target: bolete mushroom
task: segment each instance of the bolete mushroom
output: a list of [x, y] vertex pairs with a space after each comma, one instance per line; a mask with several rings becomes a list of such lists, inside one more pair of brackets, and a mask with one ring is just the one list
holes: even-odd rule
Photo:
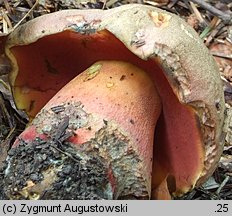
[[[130, 4], [109, 10], [65, 10], [37, 18], [19, 27], [9, 35], [6, 44], [6, 53], [12, 64], [12, 70], [10, 74], [11, 85], [17, 107], [26, 111], [32, 122], [16, 141], [15, 146], [21, 146], [37, 152], [44, 140], [52, 140], [51, 146], [58, 151], [63, 151], [63, 168], [66, 160], [78, 160], [73, 156], [78, 153], [84, 164], [96, 170], [102, 168], [99, 190], [102, 198], [127, 198], [146, 199], [151, 198], [164, 199], [169, 192], [173, 196], [180, 196], [202, 183], [213, 173], [222, 152], [223, 142], [224, 100], [222, 86], [217, 67], [209, 52], [192, 28], [177, 16], [154, 7]], [[42, 194], [51, 182], [56, 182], [58, 173], [63, 172], [62, 163], [53, 159], [56, 169], [40, 172], [41, 177], [27, 177], [27, 181], [20, 193], [28, 197], [28, 189], [42, 185], [32, 197], [43, 198]], [[76, 143], [76, 153], [71, 154], [73, 147], [63, 145], [64, 140], [69, 143]], [[87, 162], [88, 154], [95, 158], [90, 166]], [[11, 161], [9, 156], [6, 177], [9, 173]], [[54, 142], [60, 144], [63, 148], [54, 147]], [[44, 197], [53, 198], [53, 193], [49, 193]], [[35, 147], [29, 147], [28, 142], [33, 142]], [[10, 192], [7, 197], [16, 198]], [[153, 160], [153, 168], [150, 167]]]

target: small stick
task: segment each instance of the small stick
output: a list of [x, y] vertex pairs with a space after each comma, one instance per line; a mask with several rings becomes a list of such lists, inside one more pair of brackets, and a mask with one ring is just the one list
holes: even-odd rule
[[78, 163], [81, 162], [77, 160], [73, 157], [72, 156], [72, 155], [60, 149], [53, 144], [49, 146], [53, 147], [51, 148], [54, 148], [61, 153], [67, 156], [76, 162]]
[[149, 0], [145, 0], [142, 2], [156, 7], [159, 7], [167, 5], [167, 3], [160, 3]]
[[8, 13], [12, 13], [12, 10], [10, 6], [8, 1], [7, 0], [3, 0], [5, 7], [6, 8]]
[[220, 193], [222, 189], [226, 184], [229, 180], [230, 176], [226, 176], [226, 177], [223, 181], [219, 187], [216, 192], [217, 195]]
[[232, 60], [232, 54], [227, 54], [216, 52], [211, 51], [211, 53], [212, 55], [217, 57], [224, 58]]
[[214, 15], [218, 17], [226, 24], [231, 24], [232, 22], [232, 13], [228, 13], [221, 11], [208, 3], [202, 0], [187, 0], [197, 4], [206, 10], [207, 10]]
[[31, 8], [23, 17], [11, 30], [12, 31], [16, 29], [23, 21], [34, 9], [36, 7], [40, 0], [36, 0], [36, 1], [33, 6], [32, 8], [31, 6]]
[[103, 0], [103, 3], [102, 10], [104, 10], [106, 5], [107, 0]]
[[4, 100], [2, 94], [0, 94], [0, 107], [3, 113], [3, 114], [5, 121], [7, 121], [8, 124], [11, 129], [15, 127], [15, 125], [13, 121], [12, 122], [11, 117], [6, 107], [5, 106]]
[[[10, 30], [12, 28], [12, 24], [8, 16], [5, 12], [4, 10], [1, 10], [3, 18], [3, 20], [5, 20]], [[5, 32], [4, 31], [4, 33], [5, 33]]]
[[211, 42], [215, 37], [215, 36], [219, 34], [219, 33], [222, 29], [223, 27], [224, 29], [224, 25], [225, 26], [223, 22], [220, 21], [222, 20], [219, 20], [217, 25], [213, 31], [212, 29], [212, 31], [208, 37], [205, 43], [206, 47], [207, 45], [208, 47]]
[[168, 8], [171, 8], [175, 6], [175, 4], [180, 0], [172, 0], [174, 1], [170, 1], [169, 5], [168, 3]]
[[31, 9], [33, 7], [33, 3], [29, 0], [26, 0], [26, 1], [30, 7]]

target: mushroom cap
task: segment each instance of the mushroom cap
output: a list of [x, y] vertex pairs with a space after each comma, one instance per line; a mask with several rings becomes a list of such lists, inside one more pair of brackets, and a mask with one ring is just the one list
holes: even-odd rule
[[[98, 37], [115, 37], [133, 54], [145, 62], [151, 61], [156, 63], [164, 73], [164, 77], [170, 85], [171, 89], [179, 102], [190, 109], [192, 113], [196, 115], [196, 119], [201, 135], [203, 146], [203, 167], [196, 176], [190, 187], [173, 195], [180, 195], [184, 192], [187, 192], [192, 186], [200, 184], [208, 178], [214, 171], [223, 149], [224, 137], [223, 129], [225, 105], [222, 85], [216, 64], [209, 52], [195, 31], [176, 15], [154, 7], [135, 4], [131, 4], [108, 10], [66, 10], [57, 12], [39, 17], [19, 27], [9, 35], [6, 44], [6, 53], [12, 64], [12, 70], [10, 74], [10, 78], [13, 89], [13, 93], [16, 94], [15, 84], [19, 69], [18, 65], [19, 61], [15, 56], [13, 49], [22, 46], [32, 44], [47, 36], [58, 35], [59, 33], [70, 32], [83, 36], [99, 34]], [[152, 69], [148, 69], [148, 71], [155, 81], [156, 75], [152, 73]], [[162, 98], [162, 87], [159, 92]], [[19, 102], [16, 101], [16, 105], [20, 108]]]

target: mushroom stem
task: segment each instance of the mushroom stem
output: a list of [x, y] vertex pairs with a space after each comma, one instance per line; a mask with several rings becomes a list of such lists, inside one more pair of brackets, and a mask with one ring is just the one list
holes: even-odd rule
[[[64, 191], [62, 197], [60, 197], [59, 191], [54, 190], [55, 186], [61, 179], [61, 173], [67, 168], [66, 164], [67, 156], [75, 165], [79, 160], [83, 169], [91, 171], [87, 173], [88, 177], [102, 183], [92, 185], [91, 192], [101, 198], [126, 199], [149, 199], [151, 196], [151, 179], [153, 155], [154, 130], [161, 111], [161, 104], [160, 99], [153, 82], [145, 71], [129, 63], [118, 61], [98, 61], [71, 81], [58, 92], [45, 106], [34, 119], [30, 125], [20, 136], [17, 140], [14, 145], [17, 149], [21, 147], [20, 143], [27, 143], [32, 145], [38, 139], [42, 142], [46, 141], [53, 147], [52, 151], [59, 151], [56, 153], [62, 155], [62, 164], [59, 165], [53, 164], [38, 171], [43, 174], [43, 180], [35, 182], [30, 177], [26, 180], [33, 182], [32, 186], [26, 188], [27, 193], [23, 193], [19, 192], [19, 194], [27, 194], [32, 191], [37, 193], [40, 197], [45, 190], [49, 191], [50, 196], [46, 198], [65, 199], [68, 192]], [[9, 173], [19, 173], [16, 166], [11, 165]], [[49, 181], [43, 184], [49, 173], [53, 173]], [[74, 178], [70, 183], [71, 186], [78, 184]], [[93, 171], [101, 168], [103, 169], [98, 175]], [[86, 183], [86, 192], [91, 188]], [[36, 158], [29, 163], [35, 163]], [[9, 196], [12, 197], [12, 193], [8, 192]], [[29, 145], [25, 145], [21, 148], [25, 148]], [[55, 161], [51, 157], [49, 161]], [[83, 182], [85, 178], [79, 180]], [[71, 179], [73, 175], [69, 175]]]

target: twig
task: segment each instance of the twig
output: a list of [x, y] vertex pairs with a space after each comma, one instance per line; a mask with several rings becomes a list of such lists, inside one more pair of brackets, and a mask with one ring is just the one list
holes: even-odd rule
[[219, 18], [226, 24], [231, 24], [232, 22], [232, 13], [227, 13], [223, 11], [221, 11], [208, 3], [202, 0], [187, 0], [197, 4], [206, 10], [207, 10], [211, 13]]
[[214, 56], [228, 59], [232, 60], [232, 54], [227, 54], [223, 53], [213, 52], [211, 50], [211, 54]]
[[10, 6], [8, 1], [7, 0], [3, 0], [5, 7], [8, 13], [11, 13], [12, 11], [11, 7]]
[[175, 6], [175, 4], [180, 0], [172, 0], [174, 1], [170, 1], [169, 5], [168, 3], [168, 8], [171, 8]]
[[0, 107], [2, 111], [2, 113], [4, 117], [5, 120], [8, 124], [11, 129], [15, 127], [15, 125], [13, 121], [12, 122], [11, 117], [5, 105], [4, 100], [2, 94], [0, 94]]
[[[216, 36], [217, 34], [218, 36], [220, 32], [224, 27], [225, 26], [223, 22], [219, 22], [219, 24], [215, 27], [214, 31], [213, 29], [212, 31], [208, 37], [205, 43], [206, 46], [208, 47], [211, 42]], [[220, 19], [219, 21], [221, 21]]]
[[34, 9], [36, 7], [40, 0], [36, 0], [36, 1], [33, 6], [32, 8], [31, 6], [31, 8], [23, 17], [12, 29], [11, 31], [15, 30], [23, 21]]
[[183, 1], [187, 8], [192, 14], [193, 12], [193, 10], [191, 6], [190, 7], [190, 2], [187, 0], [183, 0]]
[[230, 178], [231, 177], [227, 176], [226, 177], [223, 181], [219, 187], [216, 192], [216, 193], [218, 196], [224, 186], [226, 185]]
[[33, 7], [33, 3], [29, 0], [26, 0], [27, 3], [30, 7], [31, 9]]
[[197, 191], [201, 192], [206, 195], [210, 197], [211, 200], [217, 200], [218, 198], [218, 196], [213, 193], [210, 192], [201, 188], [196, 188]]
[[190, 2], [190, 6], [191, 6], [193, 11], [195, 15], [199, 21], [199, 22], [204, 24], [207, 25], [207, 23], [206, 22], [197, 8], [194, 3]]
[[72, 156], [72, 155], [60, 149], [53, 144], [50, 145], [50, 146], [58, 151], [63, 154], [67, 156], [76, 162], [78, 163], [81, 162], [77, 160], [73, 157]]
[[166, 3], [160, 3], [149, 0], [144, 0], [143, 3], [151, 5], [157, 7], [159, 7], [167, 5], [167, 1]]
[[1, 11], [3, 15], [3, 17], [7, 23], [7, 24], [9, 27], [10, 30], [12, 28], [12, 24], [9, 18], [5, 12], [4, 11], [4, 10]]
[[185, 4], [187, 3], [185, 2], [189, 0], [184, 0], [184, 2], [180, 1], [177, 2], [177, 5], [184, 8], [185, 9], [192, 11], [191, 10], [189, 7], [189, 4]]
[[1, 79], [0, 78], [0, 83], [6, 90], [10, 91], [10, 87], [8, 83], [7, 83]]
[[102, 10], [104, 10], [106, 5], [107, 0], [103, 0], [103, 3]]

